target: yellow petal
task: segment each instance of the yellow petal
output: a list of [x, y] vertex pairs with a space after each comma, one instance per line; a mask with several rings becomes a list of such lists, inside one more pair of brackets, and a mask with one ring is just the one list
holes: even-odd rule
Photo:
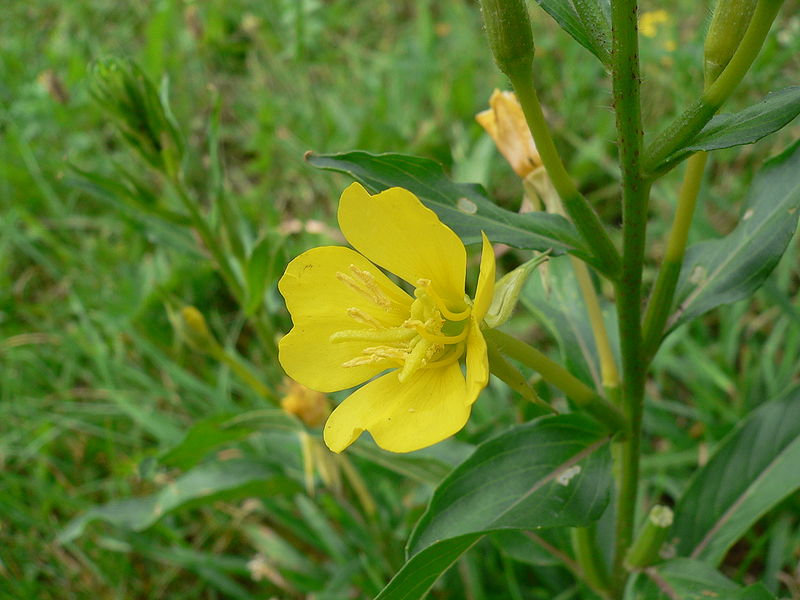
[[471, 317], [472, 319], [470, 331], [467, 338], [466, 359], [466, 369], [467, 399], [470, 404], [474, 403], [482, 389], [488, 384], [489, 372], [488, 354], [485, 340], [480, 330], [478, 321]]
[[340, 227], [345, 237], [352, 246], [376, 264], [416, 286], [419, 279], [429, 279], [434, 290], [447, 303], [449, 308], [457, 310], [463, 308], [466, 254], [463, 244], [455, 233], [441, 222], [435, 213], [424, 206], [414, 194], [402, 188], [391, 188], [373, 196], [361, 184], [353, 183], [343, 193], [339, 204], [338, 217]]
[[[348, 248], [328, 246], [309, 250], [291, 261], [278, 285], [293, 320], [294, 328], [279, 342], [279, 361], [289, 376], [310, 388], [323, 392], [330, 392], [349, 388], [368, 380], [386, 368], [385, 364], [377, 364], [343, 367], [344, 363], [360, 355], [365, 347], [377, 345], [373, 342], [330, 342], [329, 337], [336, 332], [370, 327], [353, 319], [346, 310], [353, 307], [386, 327], [399, 326], [409, 317], [412, 299], [364, 257]], [[351, 266], [372, 276], [381, 293], [391, 302], [385, 307], [370, 300], [368, 296], [344, 282], [339, 274], [351, 276], [353, 272]]]
[[541, 165], [541, 160], [532, 137], [519, 102], [513, 92], [495, 90], [490, 98], [490, 109], [476, 115], [476, 119], [492, 138], [500, 151], [518, 175], [523, 179], [536, 168]]
[[478, 323], [482, 321], [491, 304], [494, 295], [495, 273], [495, 261], [494, 250], [485, 234], [482, 231], [482, 249], [479, 275], [473, 307], [472, 314]]
[[454, 434], [464, 426], [470, 414], [464, 377], [457, 362], [445, 367], [420, 370], [401, 385], [396, 371], [382, 376], [359, 389], [343, 401], [330, 416], [324, 428], [324, 439], [329, 448], [335, 452], [341, 452], [354, 441], [365, 430], [370, 432], [379, 446], [393, 452], [408, 452], [432, 445]]

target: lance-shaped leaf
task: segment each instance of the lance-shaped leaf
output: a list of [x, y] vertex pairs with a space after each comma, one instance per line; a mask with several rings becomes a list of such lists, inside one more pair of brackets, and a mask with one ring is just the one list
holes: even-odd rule
[[455, 183], [445, 175], [441, 165], [429, 159], [393, 153], [377, 154], [359, 151], [337, 154], [308, 154], [306, 158], [310, 164], [320, 168], [346, 173], [375, 193], [396, 185], [407, 189], [415, 194], [467, 243], [479, 243], [482, 230], [494, 243], [504, 243], [518, 248], [544, 251], [550, 249], [555, 254], [570, 252], [580, 257], [603, 271], [604, 265], [593, 254], [572, 224], [561, 216], [539, 212], [520, 214], [502, 208], [493, 203], [481, 185]]
[[296, 492], [300, 490], [299, 484], [282, 476], [278, 475], [274, 467], [257, 461], [241, 459], [221, 462], [209, 462], [199, 466], [183, 475], [154, 494], [144, 497], [119, 500], [90, 509], [70, 522], [59, 536], [59, 542], [66, 543], [80, 536], [88, 524], [95, 520], [102, 520], [122, 528], [138, 531], [146, 529], [165, 515], [177, 509], [199, 504], [207, 504], [217, 500], [228, 500], [253, 496]]
[[[569, 371], [587, 383], [599, 388], [602, 384], [594, 335], [580, 288], [569, 260], [560, 257], [547, 262], [547, 286], [538, 274], [531, 276], [522, 292], [521, 300], [524, 305], [557, 341], [561, 353], [562, 361]], [[616, 347], [616, 313], [612, 303], [601, 300], [601, 306], [606, 322], [606, 329], [612, 337], [612, 342]]]
[[629, 584], [626, 589], [624, 600], [692, 600], [706, 598], [715, 598], [729, 600], [774, 600], [774, 598], [762, 584], [757, 584], [743, 588], [720, 573], [708, 564], [698, 561], [682, 558], [677, 558], [646, 569], [629, 580]]
[[409, 560], [378, 597], [379, 600], [409, 600], [423, 597], [440, 575], [486, 533], [503, 530], [521, 530], [560, 526], [584, 526], [599, 518], [608, 503], [611, 480], [607, 433], [589, 418], [577, 413], [552, 417], [544, 417], [516, 427], [480, 445], [472, 456], [454, 470], [435, 490], [428, 509], [419, 522], [408, 544]]
[[681, 161], [695, 151], [709, 151], [753, 143], [781, 129], [800, 114], [800, 86], [792, 86], [768, 94], [762, 101], [739, 112], [715, 116], [700, 132], [685, 145], [673, 152], [655, 171], [667, 170]]
[[535, 0], [557, 22], [559, 26], [583, 46], [591, 52], [606, 66], [610, 65], [611, 49], [611, 33], [610, 4], [609, 0]]
[[800, 203], [800, 140], [783, 153], [767, 162], [755, 178], [749, 191], [740, 223], [730, 234], [720, 239], [703, 241], [688, 248], [676, 292], [677, 308], [668, 323], [668, 331], [718, 306], [734, 302], [747, 297], [758, 289], [776, 265], [786, 249], [797, 227]]
[[733, 543], [743, 535], [762, 515], [788, 495], [800, 488], [800, 388], [796, 388], [779, 399], [765, 404], [752, 414], [722, 442], [709, 462], [695, 475], [675, 509], [676, 517], [669, 537], [676, 539], [676, 548], [679, 554], [714, 564], [719, 562]]

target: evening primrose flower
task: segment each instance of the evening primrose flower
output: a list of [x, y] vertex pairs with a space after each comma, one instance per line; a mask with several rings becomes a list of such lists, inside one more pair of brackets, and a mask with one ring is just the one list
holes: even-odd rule
[[500, 151], [511, 165], [515, 172], [523, 179], [542, 165], [541, 160], [521, 107], [514, 93], [509, 91], [500, 91], [495, 89], [489, 100], [490, 108], [477, 114], [476, 120], [492, 138]]
[[[395, 452], [406, 452], [429, 446], [459, 431], [465, 425], [475, 400], [488, 381], [489, 371], [486, 346], [480, 327], [493, 297], [495, 270], [493, 250], [484, 234], [480, 270], [474, 301], [465, 295], [466, 252], [461, 240], [410, 192], [401, 188], [392, 188], [373, 196], [357, 183], [348, 187], [341, 196], [338, 213], [340, 229], [353, 248], [330, 246], [311, 249], [291, 261], [278, 284], [295, 326], [279, 343], [279, 360], [289, 376], [306, 386], [324, 393], [344, 390], [365, 382], [333, 411], [324, 427], [324, 440], [332, 451], [341, 452], [364, 431], [369, 431], [380, 447]], [[411, 295], [392, 281], [380, 268], [398, 276], [414, 288]]]

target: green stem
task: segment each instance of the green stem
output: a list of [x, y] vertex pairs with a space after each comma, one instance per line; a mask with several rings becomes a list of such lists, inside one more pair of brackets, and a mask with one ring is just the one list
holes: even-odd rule
[[748, 28], [740, 44], [727, 66], [713, 84], [706, 88], [700, 98], [688, 108], [654, 140], [647, 149], [644, 162], [645, 172], [653, 174], [662, 174], [677, 164], [677, 161], [670, 162], [666, 161], [675, 151], [684, 146], [701, 130], [733, 92], [749, 69], [761, 49], [773, 22], [784, 0], [759, 0]]
[[623, 373], [622, 404], [631, 435], [619, 442], [616, 451], [618, 479], [615, 548], [613, 575], [614, 589], [620, 595], [627, 577], [623, 562], [625, 554], [632, 541], [639, 479], [641, 421], [645, 379], [645, 364], [641, 355], [641, 318], [642, 274], [645, 249], [649, 184], [642, 176], [641, 153], [643, 136], [641, 114], [636, 0], [616, 0], [612, 5], [612, 78], [622, 182], [623, 220], [623, 247], [621, 276], [616, 287], [616, 299], [619, 322]]
[[574, 553], [584, 578], [590, 586], [604, 597], [608, 598], [609, 582], [606, 567], [603, 563], [602, 556], [596, 541], [596, 529], [593, 524], [589, 527], [571, 528], [571, 540]]
[[215, 342], [215, 347], [211, 348], [209, 353], [212, 357], [226, 365], [254, 391], [264, 398], [277, 405], [278, 403], [273, 393], [255, 374], [244, 362]]
[[579, 191], [566, 169], [556, 148], [544, 117], [529, 69], [509, 70], [508, 75], [521, 106], [541, 159], [549, 177], [561, 200], [562, 204], [583, 238], [605, 265], [605, 274], [614, 280], [619, 273], [620, 263], [619, 254], [600, 220], [588, 201]]
[[696, 202], [707, 160], [707, 153], [699, 152], [689, 158], [685, 175], [679, 194], [679, 198], [664, 257], [648, 304], [644, 322], [643, 340], [644, 354], [649, 359], [658, 349], [672, 304], [677, 283], [682, 266], [690, 227], [695, 209]]
[[244, 299], [244, 290], [234, 274], [229, 262], [222, 247], [213, 233], [208, 223], [193, 200], [189, 196], [178, 175], [171, 175], [170, 180], [174, 189], [185, 208], [188, 212], [193, 225], [204, 244], [211, 254], [218, 268], [223, 279], [233, 295], [241, 303]]
[[558, 388], [579, 406], [591, 414], [607, 426], [613, 432], [624, 431], [626, 427], [625, 421], [620, 411], [606, 400], [560, 365], [529, 345], [497, 329], [490, 329], [483, 332], [486, 339], [501, 353], [528, 366], [539, 373], [544, 380]]
[[532, 403], [551, 413], [558, 414], [557, 410], [541, 399], [522, 373], [505, 359], [491, 340], [486, 340], [487, 344], [487, 350], [490, 368], [491, 373], [503, 381], [513, 390]]

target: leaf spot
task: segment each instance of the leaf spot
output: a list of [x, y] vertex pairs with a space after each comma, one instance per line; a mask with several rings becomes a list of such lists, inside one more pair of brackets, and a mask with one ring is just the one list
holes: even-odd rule
[[566, 470], [558, 476], [556, 480], [559, 484], [563, 486], [567, 486], [574, 477], [580, 473], [582, 469], [579, 465], [574, 465]]
[[470, 215], [477, 213], [477, 205], [466, 197], [462, 197], [457, 200], [457, 207], [460, 211]]
[[797, 207], [793, 207], [787, 210], [789, 215], [793, 215], [797, 210]]
[[707, 271], [705, 267], [701, 265], [698, 265], [694, 267], [688, 281], [694, 284], [699, 285], [703, 283], [707, 277]]

